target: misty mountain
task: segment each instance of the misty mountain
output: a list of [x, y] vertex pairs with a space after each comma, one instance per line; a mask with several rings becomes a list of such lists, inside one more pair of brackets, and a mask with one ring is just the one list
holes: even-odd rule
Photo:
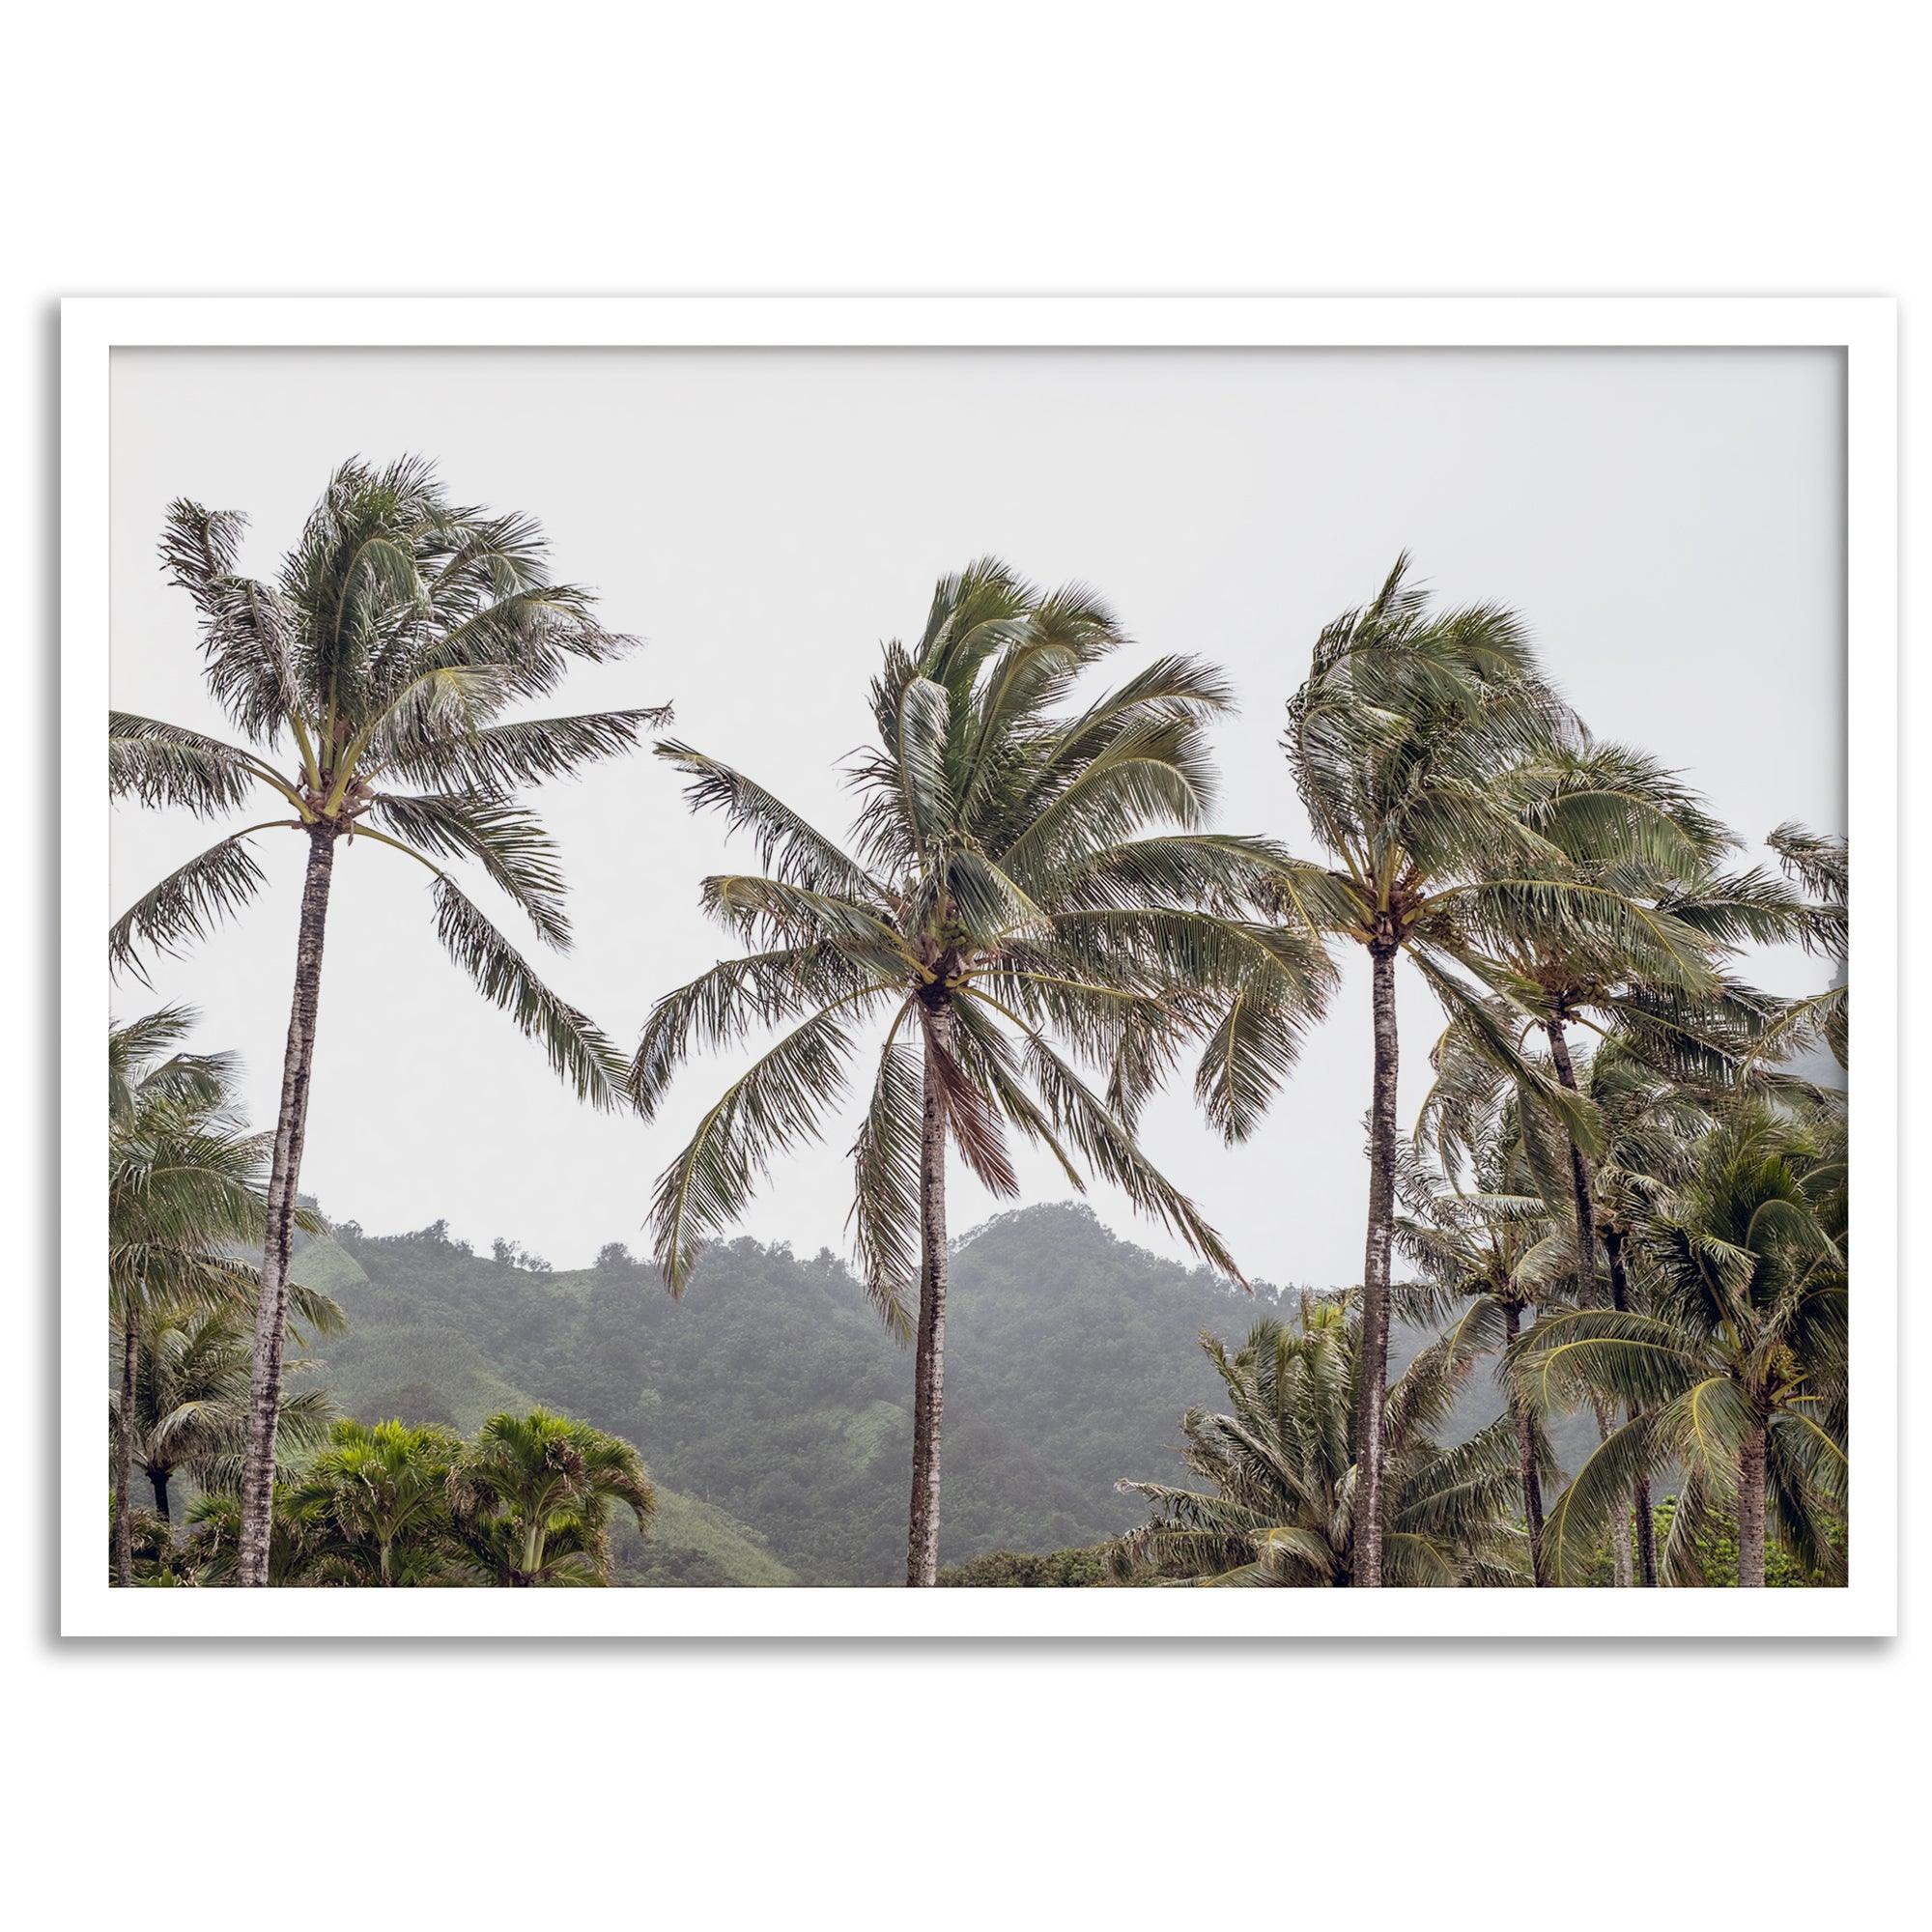
[[[371, 1237], [351, 1223], [302, 1256], [301, 1272], [343, 1301], [352, 1326], [324, 1345], [318, 1372], [346, 1412], [475, 1425], [492, 1410], [537, 1401], [633, 1440], [668, 1494], [650, 1546], [627, 1543], [623, 1566], [629, 1581], [890, 1583], [902, 1573], [913, 1360], [884, 1331], [848, 1268], [827, 1250], [810, 1259], [745, 1238], [712, 1248], [682, 1301], [672, 1301], [655, 1269], [610, 1249], [594, 1269], [553, 1273], [452, 1243], [440, 1226], [403, 1236]], [[957, 1563], [997, 1548], [1040, 1552], [1097, 1541], [1138, 1520], [1141, 1506], [1113, 1488], [1121, 1477], [1173, 1478], [1181, 1412], [1221, 1391], [1197, 1344], [1204, 1329], [1234, 1342], [1274, 1303], [1274, 1289], [1244, 1292], [1116, 1237], [1083, 1206], [1032, 1207], [988, 1221], [955, 1248], [947, 1339], [942, 1562]], [[1470, 1433], [1501, 1409], [1492, 1380], [1480, 1374], [1467, 1390], [1451, 1435]], [[1398, 1328], [1391, 1354], [1398, 1369], [1428, 1337]]]

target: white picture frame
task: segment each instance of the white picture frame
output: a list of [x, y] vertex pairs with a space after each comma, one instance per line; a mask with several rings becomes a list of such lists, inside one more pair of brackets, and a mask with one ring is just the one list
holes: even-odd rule
[[[61, 1631], [66, 1636], [824, 1636], [828, 1637], [1122, 1636], [1763, 1637], [1890, 1635], [1897, 1628], [1898, 1452], [1898, 1067], [1882, 1042], [1897, 1024], [1897, 339], [1895, 303], [1880, 298], [90, 298], [62, 308], [62, 1201]], [[1861, 1053], [1850, 1080], [1856, 1294], [1852, 1335], [1856, 1455], [1848, 1585], [1821, 1590], [1492, 1591], [895, 1590], [255, 1591], [110, 1589], [101, 1550], [100, 1160], [105, 1124], [98, 1092], [109, 823], [100, 725], [108, 700], [109, 363], [118, 347], [1824, 347], [1844, 354], [1850, 838], [1857, 848], [1850, 970], [1858, 984], [1861, 1034], [1882, 1043]]]

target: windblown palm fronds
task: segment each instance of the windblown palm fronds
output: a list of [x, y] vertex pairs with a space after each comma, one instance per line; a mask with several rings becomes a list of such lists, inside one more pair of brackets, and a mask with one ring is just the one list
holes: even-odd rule
[[[1183, 1420], [1183, 1460], [1205, 1489], [1134, 1481], [1118, 1485], [1151, 1503], [1151, 1520], [1122, 1539], [1116, 1557], [1121, 1578], [1226, 1585], [1345, 1586], [1355, 1582], [1363, 1493], [1352, 1447], [1360, 1351], [1358, 1322], [1337, 1302], [1306, 1299], [1294, 1323], [1264, 1319], [1234, 1355], [1209, 1335], [1201, 1343], [1228, 1391], [1228, 1411], [1190, 1410]], [[1435, 1439], [1476, 1355], [1440, 1340], [1421, 1352], [1388, 1389], [1384, 1412], [1383, 1584], [1397, 1586], [1514, 1585], [1530, 1581], [1528, 1541], [1513, 1516], [1517, 1482], [1515, 1431], [1507, 1416], [1454, 1448]]]
[[1259, 1095], [1293, 1062], [1302, 1026], [1322, 1009], [1330, 969], [1314, 932], [1239, 911], [1282, 856], [1265, 842], [1206, 829], [1215, 791], [1207, 729], [1231, 702], [1221, 676], [1192, 657], [1161, 656], [1113, 689], [1079, 699], [1080, 676], [1124, 640], [1113, 613], [1083, 587], [1040, 592], [990, 558], [940, 582], [920, 638], [888, 645], [870, 695], [877, 738], [850, 769], [859, 803], [849, 850], [819, 832], [760, 784], [686, 744], [658, 747], [689, 779], [688, 798], [752, 835], [764, 872], [706, 879], [703, 905], [751, 949], [658, 1001], [631, 1066], [632, 1094], [648, 1118], [693, 1046], [736, 1046], [770, 1028], [779, 1034], [708, 1111], [659, 1184], [652, 1215], [658, 1255], [673, 1293], [689, 1283], [704, 1239], [732, 1225], [777, 1154], [815, 1135], [856, 1073], [865, 1027], [880, 1024], [855, 1155], [854, 1240], [868, 1293], [896, 1333], [918, 1329], [914, 1513], [907, 1579], [927, 1584], [937, 1569], [937, 1444], [945, 1287], [945, 1141], [995, 1195], [1016, 1191], [1009, 1132], [1048, 1150], [1076, 1187], [1089, 1167], [1228, 1273], [1236, 1262], [1198, 1207], [1153, 1166], [1135, 1138], [1140, 1106], [1186, 1051], [1198, 1053], [1195, 1085], [1211, 1119], [1231, 1137], [1252, 1128]]
[[1715, 1505], [1732, 1511], [1737, 1521], [1741, 1584], [1762, 1587], [1767, 1535], [1809, 1570], [1835, 1571], [1839, 1560], [1826, 1524], [1847, 1495], [1847, 1268], [1843, 1129], [1828, 1113], [1803, 1120], [1756, 1099], [1741, 1106], [1702, 1143], [1685, 1179], [1639, 1223], [1635, 1243], [1651, 1276], [1643, 1312], [1586, 1309], [1554, 1314], [1522, 1338], [1513, 1373], [1555, 1399], [1594, 1394], [1627, 1405], [1632, 1416], [1580, 1469], [1550, 1516], [1548, 1541], [1556, 1576], [1579, 1567], [1634, 1478], [1676, 1467], [1684, 1472], [1678, 1505], [1660, 1563], [1665, 1580], [1695, 1580], [1693, 1542]]
[[[1370, 1113], [1370, 1193], [1363, 1276], [1363, 1355], [1354, 1435], [1368, 1505], [1354, 1581], [1370, 1588], [1380, 1583], [1381, 1409], [1385, 1395], [1396, 1171], [1398, 1057], [1395, 959], [1406, 954], [1449, 1011], [1482, 1012], [1482, 997], [1461, 971], [1485, 906], [1506, 880], [1521, 901], [1542, 903], [1548, 917], [1570, 916], [1573, 896], [1559, 848], [1506, 782], [1512, 771], [1582, 745], [1581, 727], [1546, 680], [1520, 619], [1495, 604], [1438, 611], [1409, 578], [1405, 554], [1372, 602], [1334, 620], [1318, 637], [1308, 675], [1289, 705], [1283, 750], [1321, 857], [1275, 863], [1254, 903], [1296, 934], [1306, 927], [1365, 949], [1371, 960], [1375, 1062]], [[1269, 1066], [1246, 1104], [1257, 1114], [1284, 1068]]]

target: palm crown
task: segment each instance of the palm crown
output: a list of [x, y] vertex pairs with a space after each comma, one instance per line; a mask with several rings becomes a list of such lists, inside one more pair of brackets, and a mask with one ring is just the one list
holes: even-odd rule
[[407, 459], [381, 469], [354, 461], [338, 469], [272, 583], [237, 573], [243, 517], [178, 500], [169, 509], [161, 548], [164, 570], [197, 609], [207, 683], [242, 739], [238, 744], [127, 712], [110, 714], [110, 792], [212, 817], [271, 795], [288, 813], [239, 829], [159, 883], [125, 913], [109, 933], [112, 964], [139, 975], [145, 951], [173, 951], [246, 902], [266, 880], [248, 841], [270, 830], [349, 835], [406, 852], [430, 869], [438, 935], [486, 997], [509, 1010], [582, 1095], [609, 1105], [620, 1091], [619, 1061], [596, 1026], [552, 992], [455, 881], [446, 862], [470, 860], [522, 909], [546, 944], [568, 944], [562, 878], [542, 822], [512, 792], [627, 749], [663, 711], [630, 710], [534, 720], [505, 719], [512, 704], [554, 692], [574, 661], [608, 662], [635, 642], [600, 625], [588, 591], [550, 581], [540, 528], [526, 516], [493, 516], [451, 502], [427, 464]]
[[[857, 1246], [871, 1293], [897, 1325], [915, 1264], [921, 1066], [932, 1068], [959, 1153], [994, 1193], [1014, 1192], [1006, 1125], [1051, 1150], [1076, 1186], [1079, 1155], [1216, 1264], [1235, 1272], [1234, 1261], [1199, 1210], [1149, 1163], [1132, 1137], [1138, 1108], [1187, 1039], [1206, 1037], [1198, 1084], [1231, 1121], [1263, 1064], [1283, 1067], [1325, 986], [1325, 963], [1312, 936], [1236, 917], [1227, 908], [1267, 861], [1265, 841], [1200, 830], [1214, 796], [1205, 727], [1230, 701], [1219, 675], [1190, 657], [1166, 657], [1080, 708], [1060, 709], [1080, 673], [1123, 640], [1112, 613], [1079, 587], [1042, 595], [989, 560], [941, 582], [918, 643], [889, 645], [870, 698], [879, 740], [851, 772], [861, 803], [850, 855], [741, 774], [680, 743], [657, 748], [691, 778], [689, 797], [753, 834], [767, 873], [707, 878], [703, 905], [757, 950], [723, 963], [657, 1003], [632, 1064], [632, 1092], [648, 1117], [692, 1044], [736, 1044], [753, 1027], [797, 1022], [721, 1099], [661, 1181], [653, 1220], [672, 1291], [688, 1282], [700, 1240], [741, 1211], [771, 1154], [817, 1131], [820, 1111], [843, 1089], [863, 1019], [887, 1023], [855, 1157]], [[1212, 1025], [1213, 997], [1243, 981], [1247, 1008], [1234, 1024]]]
[[450, 1478], [454, 1541], [467, 1557], [497, 1581], [513, 1586], [608, 1582], [611, 1559], [611, 1516], [618, 1504], [629, 1508], [639, 1531], [647, 1530], [656, 1507], [656, 1492], [634, 1445], [583, 1423], [537, 1408], [525, 1415], [499, 1414], [490, 1418]]
[[[1118, 1485], [1151, 1503], [1151, 1519], [1119, 1546], [1118, 1570], [1128, 1580], [1146, 1576], [1221, 1585], [1331, 1586], [1352, 1582], [1363, 1496], [1352, 1442], [1356, 1378], [1362, 1370], [1358, 1325], [1338, 1302], [1308, 1298], [1293, 1324], [1270, 1317], [1257, 1323], [1237, 1352], [1206, 1336], [1202, 1345], [1227, 1391], [1228, 1411], [1189, 1410], [1183, 1421], [1183, 1460], [1206, 1491], [1141, 1481]], [[1421, 1352], [1388, 1390], [1385, 1424], [1384, 1581], [1407, 1585], [1512, 1584], [1523, 1581], [1524, 1538], [1512, 1522], [1515, 1444], [1508, 1417], [1454, 1448], [1435, 1439], [1475, 1357], [1441, 1341]]]

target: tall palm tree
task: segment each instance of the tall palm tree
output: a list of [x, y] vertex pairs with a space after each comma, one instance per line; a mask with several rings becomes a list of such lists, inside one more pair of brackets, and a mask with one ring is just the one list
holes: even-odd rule
[[753, 835], [765, 874], [706, 879], [702, 904], [753, 948], [658, 1001], [632, 1064], [632, 1094], [649, 1118], [692, 1045], [737, 1045], [756, 1027], [787, 1029], [712, 1106], [660, 1181], [652, 1213], [657, 1254], [673, 1294], [689, 1283], [701, 1241], [740, 1214], [774, 1154], [816, 1134], [844, 1088], [864, 1019], [886, 1026], [855, 1153], [855, 1243], [870, 1296], [897, 1334], [916, 1329], [914, 1443], [906, 1582], [929, 1586], [937, 1569], [948, 1242], [946, 1141], [996, 1195], [1016, 1192], [1008, 1127], [1049, 1149], [1076, 1187], [1083, 1159], [1215, 1265], [1235, 1273], [1233, 1259], [1196, 1206], [1155, 1169], [1136, 1141], [1137, 1109], [1189, 1041], [1205, 1039], [1195, 1085], [1211, 1120], [1230, 1136], [1249, 1129], [1261, 1095], [1293, 1061], [1303, 1020], [1320, 1011], [1329, 967], [1308, 930], [1236, 915], [1275, 854], [1265, 841], [1203, 831], [1215, 789], [1205, 730], [1230, 702], [1221, 677], [1195, 659], [1169, 655], [1078, 707], [1068, 702], [1080, 674], [1123, 641], [1114, 615], [1085, 588], [1041, 593], [990, 558], [940, 582], [919, 639], [890, 644], [870, 695], [878, 739], [850, 771], [861, 803], [849, 854], [749, 778], [681, 743], [658, 747], [691, 781], [687, 797]]
[[552, 693], [575, 661], [611, 661], [635, 641], [602, 627], [587, 591], [551, 581], [538, 525], [452, 503], [427, 463], [410, 458], [380, 469], [355, 460], [337, 469], [272, 584], [236, 573], [243, 518], [179, 500], [170, 507], [160, 549], [165, 568], [198, 611], [206, 679], [242, 743], [119, 712], [110, 715], [110, 792], [207, 817], [237, 810], [260, 789], [277, 801], [277, 815], [234, 831], [146, 893], [110, 929], [110, 962], [139, 975], [144, 951], [172, 952], [241, 909], [266, 881], [249, 841], [271, 830], [291, 830], [306, 849], [291, 1013], [273, 1141], [237, 1582], [266, 1582], [291, 1234], [305, 1133], [327, 919], [338, 842], [363, 840], [406, 854], [428, 869], [438, 937], [482, 993], [546, 1047], [553, 1067], [593, 1105], [611, 1106], [621, 1094], [621, 1063], [602, 1032], [548, 987], [456, 882], [443, 861], [468, 858], [520, 908], [546, 944], [568, 945], [563, 880], [542, 823], [513, 793], [627, 749], [665, 713], [645, 709], [536, 720], [506, 718], [516, 701]]
[[270, 1142], [238, 1123], [231, 1106], [232, 1062], [225, 1056], [191, 1055], [180, 1047], [196, 1021], [191, 1009], [173, 1006], [109, 1031], [108, 1262], [109, 1317], [118, 1361], [112, 1409], [115, 1577], [122, 1587], [132, 1581], [131, 1518], [136, 1388], [144, 1325], [252, 1302], [258, 1278], [239, 1253], [261, 1237], [265, 1222], [264, 1181]]
[[[1359, 1323], [1337, 1302], [1304, 1298], [1296, 1325], [1264, 1318], [1232, 1357], [1211, 1335], [1201, 1342], [1228, 1392], [1229, 1412], [1190, 1409], [1183, 1421], [1183, 1459], [1205, 1491], [1139, 1481], [1117, 1485], [1151, 1504], [1151, 1521], [1126, 1536], [1118, 1548], [1117, 1572], [1124, 1581], [1156, 1578], [1210, 1584], [1341, 1587], [1359, 1583], [1364, 1492], [1353, 1451], [1357, 1379], [1364, 1369]], [[1476, 1356], [1440, 1341], [1421, 1352], [1388, 1389], [1384, 1411], [1385, 1522], [1379, 1543], [1384, 1585], [1508, 1585], [1525, 1582], [1524, 1535], [1512, 1521], [1515, 1482], [1515, 1430], [1506, 1416], [1460, 1446], [1445, 1448], [1435, 1437]]]
[[1824, 1108], [1805, 1119], [1753, 1098], [1706, 1140], [1691, 1174], [1639, 1236], [1654, 1278], [1648, 1313], [1573, 1310], [1540, 1324], [1520, 1343], [1520, 1373], [1564, 1392], [1598, 1392], [1628, 1405], [1632, 1416], [1586, 1462], [1551, 1514], [1549, 1543], [1555, 1572], [1580, 1564], [1618, 1514], [1634, 1476], [1678, 1465], [1684, 1477], [1661, 1565], [1669, 1580], [1696, 1581], [1695, 1540], [1715, 1505], [1730, 1508], [1738, 1525], [1740, 1585], [1763, 1587], [1768, 1532], [1807, 1569], [1833, 1571], [1837, 1561], [1827, 1524], [1847, 1492], [1845, 1165], [1842, 1122]]
[[611, 1515], [616, 1505], [628, 1506], [640, 1532], [647, 1532], [656, 1504], [655, 1492], [634, 1445], [585, 1424], [539, 1408], [525, 1415], [497, 1414], [488, 1419], [451, 1476], [455, 1537], [471, 1561], [499, 1585], [513, 1587], [609, 1582], [611, 1556]]
[[1502, 780], [1519, 763], [1577, 739], [1578, 727], [1544, 679], [1529, 640], [1517, 615], [1493, 604], [1434, 611], [1425, 592], [1408, 584], [1405, 554], [1372, 602], [1332, 621], [1317, 639], [1309, 675], [1291, 701], [1283, 749], [1323, 860], [1279, 867], [1261, 902], [1288, 920], [1291, 933], [1311, 925], [1366, 950], [1372, 974], [1373, 1071], [1369, 1123], [1370, 1180], [1362, 1291], [1362, 1354], [1355, 1434], [1364, 1496], [1354, 1581], [1365, 1588], [1381, 1583], [1382, 1410], [1385, 1398], [1397, 1153], [1398, 1052], [1395, 962], [1406, 953], [1452, 1012], [1478, 1001], [1454, 967], [1467, 964], [1483, 915], [1504, 895], [1549, 904], [1562, 900], [1561, 853], [1511, 807]]

